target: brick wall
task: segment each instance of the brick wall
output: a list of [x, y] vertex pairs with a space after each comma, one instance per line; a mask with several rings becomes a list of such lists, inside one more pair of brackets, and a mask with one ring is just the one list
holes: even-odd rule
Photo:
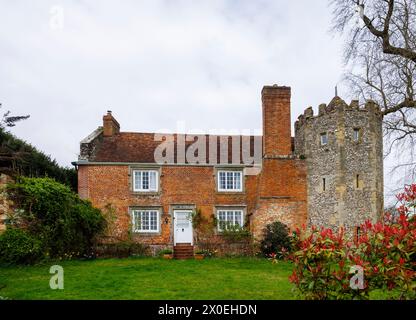
[[78, 193], [81, 198], [85, 199], [89, 198], [88, 173], [88, 167], [86, 166], [79, 166], [78, 171]]
[[138, 194], [132, 191], [129, 165], [84, 165], [79, 167], [79, 179], [83, 181], [79, 186], [79, 192], [81, 197], [90, 199], [94, 206], [104, 210], [109, 204], [115, 209], [116, 219], [111, 236], [119, 240], [128, 240], [131, 227], [131, 219], [128, 207], [158, 207], [162, 209], [160, 234], [154, 235], [132, 234], [133, 240], [154, 245], [166, 245], [172, 243], [173, 239], [172, 220], [172, 210], [174, 205], [189, 205], [201, 210], [201, 213], [209, 219], [216, 211], [216, 206], [228, 205], [237, 206], [246, 206], [247, 215], [255, 210], [257, 176], [245, 176], [244, 192], [224, 194], [216, 191], [215, 168], [206, 166], [162, 166], [160, 173], [160, 193], [149, 195]]
[[216, 207], [227, 206], [245, 206], [246, 218], [256, 239], [260, 238], [264, 227], [271, 222], [280, 221], [292, 228], [305, 224], [307, 219], [306, 190], [306, 168], [303, 160], [289, 157], [285, 159], [272, 159], [264, 160], [263, 169], [260, 175], [245, 175], [244, 180], [244, 192], [228, 193], [216, 192], [215, 168], [206, 166], [162, 166], [160, 177], [160, 192], [152, 195], [145, 195], [132, 192], [130, 170], [129, 165], [91, 165], [79, 167], [79, 192], [81, 197], [90, 198], [94, 206], [105, 210], [106, 206], [111, 205], [116, 211], [116, 219], [111, 236], [119, 240], [128, 240], [131, 227], [131, 218], [128, 207], [158, 207], [162, 209], [160, 234], [148, 236], [148, 235], [135, 234], [131, 235], [135, 241], [157, 245], [171, 244], [173, 240], [172, 219], [173, 205], [191, 205], [200, 210], [203, 215], [208, 218], [215, 214]]
[[[290, 108], [291, 88], [274, 85], [264, 87], [262, 91], [263, 135], [262, 145], [263, 151], [262, 168], [245, 168], [243, 192], [227, 193], [216, 192], [216, 168], [212, 166], [196, 166], [164, 165], [158, 168], [160, 175], [160, 183], [159, 192], [151, 195], [132, 192], [130, 175], [131, 169], [128, 165], [80, 165], [78, 173], [79, 177], [79, 195], [84, 198], [90, 198], [95, 206], [103, 208], [109, 205], [115, 209], [117, 218], [112, 229], [112, 236], [118, 239], [128, 239], [131, 227], [130, 207], [159, 207], [162, 213], [160, 234], [153, 235], [133, 234], [133, 239], [156, 246], [171, 244], [173, 240], [172, 214], [176, 205], [199, 209], [206, 218], [216, 213], [216, 208], [222, 206], [243, 207], [246, 215], [246, 219], [256, 238], [259, 238], [266, 224], [276, 221], [281, 221], [293, 228], [307, 222], [306, 189], [306, 170], [304, 161], [292, 156], [292, 142], [290, 126]], [[135, 161], [139, 159], [151, 166], [154, 159], [154, 150], [157, 144], [152, 134], [135, 134], [119, 133], [119, 125], [110, 112], [103, 119], [104, 134], [107, 143], [94, 149], [94, 154], [98, 155], [98, 161]], [[125, 158], [130, 154], [131, 158]]]
[[251, 223], [251, 229], [255, 238], [258, 240], [262, 237], [263, 228], [268, 224], [277, 221], [284, 223], [293, 229], [307, 223], [307, 198], [306, 175], [306, 166], [304, 160], [298, 159], [290, 157], [279, 159], [264, 159], [262, 172], [259, 178], [257, 208], [253, 215]]

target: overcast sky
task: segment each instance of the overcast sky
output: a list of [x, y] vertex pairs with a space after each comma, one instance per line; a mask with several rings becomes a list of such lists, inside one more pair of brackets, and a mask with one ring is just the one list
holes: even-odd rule
[[[122, 131], [152, 132], [164, 129], [176, 130], [177, 121], [184, 121], [187, 129], [236, 129], [261, 129], [261, 108], [260, 93], [263, 85], [275, 84], [292, 86], [292, 121], [310, 104], [316, 110], [320, 103], [328, 103], [334, 95], [334, 88], [341, 79], [343, 69], [342, 60], [342, 40], [329, 32], [331, 15], [327, 0], [269, 1], [250, 0], [150, 1], [105, 1], [89, 0], [67, 1], [18, 1], [0, 0], [0, 103], [15, 114], [30, 114], [30, 119], [20, 123], [11, 131], [53, 157], [62, 165], [69, 166], [78, 156], [80, 140], [102, 124], [102, 117], [109, 108], [121, 125]], [[338, 95], [346, 95], [340, 85]]]

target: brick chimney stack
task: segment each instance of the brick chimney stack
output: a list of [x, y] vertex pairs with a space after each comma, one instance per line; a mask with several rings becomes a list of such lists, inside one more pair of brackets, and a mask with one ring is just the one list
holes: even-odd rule
[[105, 137], [109, 137], [119, 133], [120, 131], [120, 125], [117, 121], [112, 115], [112, 113], [111, 111], [107, 111], [107, 114], [103, 116], [103, 136]]
[[263, 157], [272, 157], [289, 155], [292, 153], [291, 142], [290, 106], [291, 88], [284, 86], [275, 85], [271, 86], [264, 86], [262, 90], [262, 102], [263, 124]]

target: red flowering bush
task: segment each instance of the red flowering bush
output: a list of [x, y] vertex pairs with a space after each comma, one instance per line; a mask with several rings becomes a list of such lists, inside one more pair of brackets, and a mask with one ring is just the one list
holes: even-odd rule
[[[388, 298], [401, 299], [416, 299], [416, 264], [414, 258], [416, 254], [416, 221], [411, 215], [411, 202], [415, 203], [416, 195], [416, 188], [414, 184], [405, 190], [405, 196], [398, 195], [402, 202], [399, 216], [386, 215], [385, 220], [375, 223], [367, 221], [360, 228], [360, 234], [355, 241], [347, 241], [342, 229], [336, 234], [330, 229], [318, 229], [314, 227], [310, 230], [296, 230], [292, 239], [293, 252], [290, 257], [295, 267], [289, 281], [295, 284], [297, 290], [301, 296], [307, 299], [368, 299], [370, 292], [376, 289], [380, 289], [386, 292]], [[354, 282], [360, 278], [349, 272], [354, 269], [363, 271], [362, 283]]]
[[312, 227], [311, 231], [305, 228], [296, 230], [292, 239], [292, 243], [294, 249], [290, 257], [295, 266], [292, 274], [289, 278], [291, 282], [295, 284], [298, 291], [303, 298], [310, 299], [337, 299], [352, 298], [366, 293], [355, 291], [351, 291], [349, 285], [348, 266], [346, 265], [347, 255], [342, 228], [339, 233], [335, 233], [330, 229], [319, 229]]
[[411, 220], [402, 212], [396, 219], [387, 214], [385, 222], [378, 222], [374, 224], [368, 221], [361, 226], [362, 232], [355, 244], [350, 245], [351, 249], [348, 258], [350, 262], [363, 267], [367, 287], [372, 290], [377, 288], [385, 290], [389, 293], [389, 297], [403, 299], [416, 299], [416, 275], [414, 257], [416, 250], [416, 220]]
[[405, 186], [404, 191], [404, 192], [397, 195], [397, 199], [399, 200], [400, 205], [397, 210], [398, 210], [399, 214], [404, 214], [407, 216], [413, 216], [413, 220], [414, 220], [414, 216], [416, 213], [416, 184], [411, 184], [413, 185]]

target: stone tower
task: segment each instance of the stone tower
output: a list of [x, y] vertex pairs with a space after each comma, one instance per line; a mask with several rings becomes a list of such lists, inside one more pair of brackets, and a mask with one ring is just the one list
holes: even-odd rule
[[358, 226], [367, 219], [374, 221], [381, 218], [383, 210], [383, 166], [382, 117], [378, 105], [371, 101], [367, 102], [364, 107], [360, 108], [357, 101], [353, 101], [348, 106], [340, 97], [335, 97], [328, 105], [320, 104], [318, 115], [314, 116], [312, 107], [307, 108], [295, 124], [295, 154], [306, 160], [307, 174], [308, 212], [308, 225], [324, 226], [336, 229], [343, 225], [348, 233], [359, 232]]

